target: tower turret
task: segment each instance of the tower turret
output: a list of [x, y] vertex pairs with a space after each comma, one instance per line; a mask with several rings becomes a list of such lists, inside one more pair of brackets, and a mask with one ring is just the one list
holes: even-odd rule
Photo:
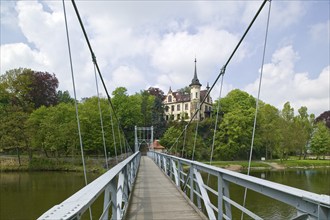
[[[193, 115], [198, 107], [200, 102], [200, 94], [201, 86], [202, 86], [200, 82], [199, 81], [197, 74], [197, 61], [195, 57], [195, 65], [194, 76], [190, 85], [188, 86], [190, 86], [191, 104], [191, 114]], [[196, 118], [195, 116], [195, 120], [199, 120], [199, 113]]]

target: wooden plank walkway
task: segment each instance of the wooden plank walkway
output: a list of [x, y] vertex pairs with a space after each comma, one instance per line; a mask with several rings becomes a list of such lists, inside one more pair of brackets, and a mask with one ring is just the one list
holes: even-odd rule
[[158, 219], [187, 219], [191, 220], [198, 219], [202, 219], [201, 217], [181, 194], [173, 183], [165, 176], [151, 159], [146, 156], [142, 156], [141, 158], [139, 170], [129, 207], [126, 215], [126, 219], [143, 219], [147, 220]]

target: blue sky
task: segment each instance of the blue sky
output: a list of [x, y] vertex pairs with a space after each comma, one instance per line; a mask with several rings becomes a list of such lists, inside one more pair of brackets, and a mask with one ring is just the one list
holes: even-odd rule
[[[195, 56], [197, 60], [198, 77], [205, 88], [208, 81], [211, 85], [260, 5], [262, 1], [76, 1], [109, 91], [113, 91], [118, 86], [125, 86], [131, 95], [151, 86], [160, 88], [166, 93], [171, 85], [174, 91], [190, 84], [193, 74]], [[281, 109], [285, 102], [289, 101], [296, 110], [305, 105], [311, 113], [319, 114], [330, 109], [329, 37], [330, 1], [280, 1], [272, 0], [270, 23], [261, 94], [261, 99]], [[60, 89], [72, 91], [70, 71], [66, 40], [62, 1], [1, 1], [1, 74], [12, 68], [25, 67], [55, 73], [60, 82]], [[235, 87], [256, 95], [269, 4], [268, 2], [248, 35], [228, 66], [224, 81], [224, 95]], [[88, 97], [96, 94], [93, 67], [89, 53], [71, 4], [68, 0], [66, 4], [77, 86], [78, 97]], [[218, 84], [212, 92], [213, 99], [217, 99], [219, 87]]]

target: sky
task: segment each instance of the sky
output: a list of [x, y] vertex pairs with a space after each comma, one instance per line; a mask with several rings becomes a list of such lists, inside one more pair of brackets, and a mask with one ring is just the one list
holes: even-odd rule
[[[211, 86], [260, 6], [262, 1], [96, 1], [75, 1], [78, 8], [108, 90], [111, 92], [119, 86], [126, 87], [130, 95], [150, 87], [157, 87], [168, 93], [170, 86], [174, 91], [189, 85], [193, 77], [195, 57], [197, 61], [197, 74], [204, 90], [208, 82]], [[287, 100], [296, 111], [302, 106], [306, 106], [309, 113], [319, 114], [330, 109], [330, 47], [329, 43], [330, 21], [330, 2], [326, 0], [310, 1], [281, 1], [273, 0], [271, 4], [270, 19], [263, 70], [260, 99], [281, 109]], [[0, 0], [1, 16], [1, 47], [0, 74], [5, 74], [8, 70], [21, 67], [55, 74], [59, 81], [59, 90], [68, 90], [73, 97], [73, 91], [63, 11], [62, 1], [16, 1]], [[268, 1], [227, 68], [225, 73], [222, 97], [236, 87], [257, 97], [259, 79], [261, 70], [268, 12], [270, 3]], [[93, 63], [71, 2], [65, 1], [77, 95], [77, 99], [97, 95]], [[218, 81], [211, 93], [213, 100], [218, 99], [220, 86]], [[100, 94], [106, 95], [99, 82]]]

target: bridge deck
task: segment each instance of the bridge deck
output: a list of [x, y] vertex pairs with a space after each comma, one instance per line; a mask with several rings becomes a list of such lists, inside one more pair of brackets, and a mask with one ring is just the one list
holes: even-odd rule
[[181, 220], [187, 219], [191, 220], [196, 219], [202, 219], [194, 209], [190, 205], [170, 181], [159, 169], [151, 159], [145, 156], [141, 157], [139, 172], [135, 184], [130, 204], [127, 212], [126, 219], [183, 219]]

